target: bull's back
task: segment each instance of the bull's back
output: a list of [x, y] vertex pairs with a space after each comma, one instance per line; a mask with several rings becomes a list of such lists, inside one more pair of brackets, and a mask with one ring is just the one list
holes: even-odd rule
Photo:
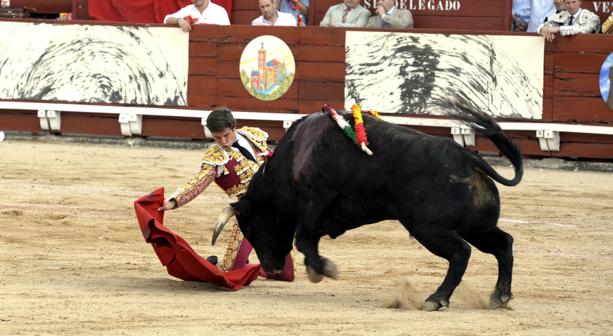
[[365, 153], [325, 114], [317, 114], [306, 119], [289, 135], [293, 142], [293, 176], [296, 184], [305, 193], [316, 192], [310, 196], [328, 200], [321, 195], [330, 195], [335, 208], [346, 216], [353, 216], [369, 222], [383, 219], [398, 218], [409, 204], [413, 208], [438, 206], [465, 207], [475, 203], [472, 188], [476, 185], [490, 193], [493, 185], [489, 179], [476, 172], [464, 149], [447, 139], [429, 135], [410, 129], [365, 116], [365, 126], [369, 141], [369, 147], [374, 153], [371, 157]]

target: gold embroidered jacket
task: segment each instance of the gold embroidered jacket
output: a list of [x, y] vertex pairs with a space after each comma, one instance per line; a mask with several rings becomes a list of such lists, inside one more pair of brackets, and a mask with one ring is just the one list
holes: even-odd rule
[[238, 196], [242, 194], [246, 191], [250, 181], [253, 176], [265, 159], [265, 157], [268, 153], [266, 141], [269, 135], [260, 129], [251, 127], [243, 127], [236, 132], [248, 140], [256, 154], [257, 163], [246, 158], [238, 151], [231, 149], [225, 149], [215, 143], [205, 151], [201, 160], [200, 172], [182, 187], [177, 189], [168, 199], [176, 201], [176, 208], [183, 206], [195, 198], [201, 193], [214, 181], [230, 196]]

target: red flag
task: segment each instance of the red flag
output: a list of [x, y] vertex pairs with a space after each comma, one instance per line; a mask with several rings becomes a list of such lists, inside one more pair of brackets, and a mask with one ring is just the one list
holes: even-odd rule
[[256, 279], [261, 268], [260, 264], [248, 264], [238, 269], [227, 272], [223, 272], [195, 252], [185, 240], [171, 231], [163, 225], [163, 219], [164, 213], [157, 210], [164, 203], [164, 189], [160, 188], [140, 198], [134, 202], [135, 209], [140, 228], [146, 241], [151, 244], [161, 263], [166, 266], [169, 274], [180, 279], [190, 281], [202, 281], [237, 290]]

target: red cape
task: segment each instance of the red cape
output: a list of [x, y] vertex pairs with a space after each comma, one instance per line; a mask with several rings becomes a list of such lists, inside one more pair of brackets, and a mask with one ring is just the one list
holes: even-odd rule
[[202, 281], [237, 290], [244, 285], [248, 285], [257, 278], [261, 267], [259, 264], [248, 264], [241, 268], [227, 272], [222, 272], [218, 268], [196, 253], [185, 240], [171, 231], [163, 225], [163, 217], [164, 213], [157, 210], [164, 203], [164, 189], [160, 188], [140, 198], [134, 202], [135, 209], [141, 230], [146, 242], [150, 243], [162, 264], [166, 267], [169, 274], [180, 279], [190, 281]]

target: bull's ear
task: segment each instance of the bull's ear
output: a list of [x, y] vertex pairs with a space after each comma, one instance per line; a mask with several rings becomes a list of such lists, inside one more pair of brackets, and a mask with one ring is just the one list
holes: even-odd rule
[[237, 202], [231, 203], [230, 206], [231, 206], [237, 211], [238, 215], [245, 216], [249, 216], [251, 212], [252, 207], [250, 201], [246, 199], [242, 199]]

